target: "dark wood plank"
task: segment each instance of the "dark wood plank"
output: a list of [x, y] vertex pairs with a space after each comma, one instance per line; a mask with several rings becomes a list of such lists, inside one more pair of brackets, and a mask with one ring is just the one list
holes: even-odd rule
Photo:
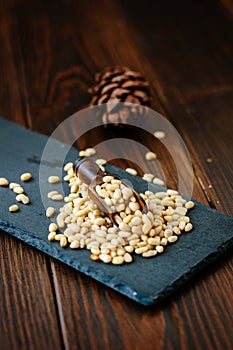
[[0, 311], [1, 315], [0, 324], [0, 339], [1, 347], [5, 349], [28, 349], [33, 347], [33, 349], [40, 349], [53, 348], [55, 344], [58, 349], [63, 349], [63, 341], [61, 337], [59, 322], [57, 318], [57, 314], [56, 305], [54, 301], [54, 293], [47, 267], [46, 257], [45, 256], [17, 240], [0, 231], [0, 244], [1, 246], [0, 259], [1, 272], [0, 277], [0, 291], [1, 295], [0, 302]]
[[[232, 215], [232, 157], [233, 139], [232, 135], [233, 121], [232, 106], [233, 82], [233, 73], [231, 68], [233, 34], [233, 24], [227, 6], [223, 7], [224, 2], [214, 1], [204, 1], [193, 4], [190, 12], [186, 1], [179, 5], [172, 3], [168, 13], [165, 3], [155, 5], [156, 16], [161, 20], [153, 22], [153, 13], [136, 3], [134, 9], [134, 15], [130, 16], [130, 8], [122, 5], [129, 24], [129, 34], [132, 40], [138, 43], [137, 49], [142, 50], [147, 57], [146, 66], [148, 78], [152, 83], [153, 90], [173, 124], [179, 131], [184, 139], [192, 156], [197, 175], [215, 208]], [[139, 20], [140, 16], [144, 18], [145, 26]], [[161, 37], [167, 45], [161, 44]], [[148, 45], [144, 46], [145, 38]], [[148, 30], [152, 25], [154, 30]], [[211, 157], [212, 163], [207, 162]], [[194, 25], [198, 20], [198, 26]], [[159, 27], [162, 22], [163, 28]]]
[[[229, 166], [230, 150], [225, 147], [231, 141], [221, 127], [221, 121], [230, 122], [230, 100], [232, 82], [230, 72], [232, 52], [230, 48], [231, 30], [230, 16], [225, 1], [182, 2], [178, 4], [169, 2], [134, 2], [133, 9], [131, 2], [116, 2], [103, 0], [99, 2], [62, 2], [58, 4], [39, 1], [32, 5], [29, 1], [19, 2], [15, 0], [10, 6], [12, 19], [11, 28], [17, 37], [18, 46], [15, 50], [18, 66], [12, 73], [16, 80], [23, 78], [24, 94], [19, 96], [19, 90], [16, 85], [11, 103], [16, 99], [18, 107], [27, 110], [27, 122], [33, 129], [49, 134], [65, 118], [88, 103], [89, 99], [86, 89], [92, 82], [93, 74], [107, 65], [122, 64], [141, 71], [152, 83], [154, 108], [171, 119], [187, 144], [192, 156], [196, 173], [194, 197], [207, 204], [206, 193], [210, 199], [210, 204], [229, 213], [231, 173]], [[232, 347], [231, 329], [232, 325], [232, 288], [230, 284], [232, 273], [232, 255], [227, 254], [164, 305], [149, 309], [139, 306], [120, 295], [54, 261], [51, 263], [65, 348], [92, 348], [97, 349], [122, 348], [171, 349], [175, 348], [190, 349], [207, 348], [228, 349]], [[157, 143], [156, 152], [172, 188], [177, 184], [171, 161], [165, 170], [166, 151]], [[98, 142], [107, 134], [92, 132], [93, 140], [83, 141], [83, 147], [91, 142]], [[11, 92], [11, 82], [5, 76], [4, 85]], [[4, 103], [5, 114], [13, 110]], [[128, 161], [120, 161], [119, 165], [125, 167]], [[214, 159], [212, 163], [206, 163], [207, 157]], [[151, 172], [155, 168], [145, 164]], [[200, 181], [206, 192], [204, 196]]]
[[[17, 240], [0, 231], [0, 264], [1, 268], [0, 279], [0, 344], [2, 349], [43, 349], [56, 347], [58, 349], [63, 349], [63, 342], [61, 336], [59, 320], [57, 316], [57, 312], [56, 303], [54, 299], [54, 289], [51, 282], [51, 278], [47, 264], [47, 258], [43, 255]], [[0, 40], [1, 44], [0, 55], [0, 59], [1, 63], [0, 68], [1, 83], [0, 96], [0, 115], [4, 116], [24, 126], [29, 126], [27, 115], [25, 108], [25, 91], [22, 82], [22, 77], [18, 61], [19, 54], [11, 17], [8, 5], [4, 2], [0, 2]], [[0, 176], [5, 176], [1, 172]]]

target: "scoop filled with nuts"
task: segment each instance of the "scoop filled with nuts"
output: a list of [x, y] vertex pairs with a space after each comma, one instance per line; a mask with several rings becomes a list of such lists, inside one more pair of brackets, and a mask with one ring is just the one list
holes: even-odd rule
[[145, 203], [143, 199], [133, 188], [128, 185], [122, 183], [122, 182], [117, 176], [104, 173], [101, 169], [99, 165], [90, 158], [86, 158], [80, 157], [75, 161], [73, 169], [75, 173], [79, 178], [82, 181], [89, 186], [88, 191], [89, 195], [96, 205], [99, 210], [100, 210], [108, 216], [112, 222], [114, 224], [118, 225], [117, 218], [117, 214], [125, 210], [127, 211], [136, 210], [146, 211], [146, 207]]

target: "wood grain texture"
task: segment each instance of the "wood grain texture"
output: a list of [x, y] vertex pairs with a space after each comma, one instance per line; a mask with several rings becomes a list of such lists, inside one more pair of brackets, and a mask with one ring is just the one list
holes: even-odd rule
[[[48, 268], [48, 258], [19, 241], [14, 239], [1, 231], [0, 234], [0, 265], [1, 269], [0, 276], [0, 349], [43, 349], [56, 347], [58, 349], [63, 349], [63, 341], [60, 332], [60, 323], [57, 313], [57, 305], [54, 299], [54, 287], [51, 282], [50, 267]], [[25, 89], [22, 83], [21, 71], [17, 61], [20, 54], [17, 42], [13, 40], [16, 34], [12, 31], [13, 18], [9, 14], [9, 9], [4, 2], [0, 2], [0, 40], [1, 44], [0, 55], [1, 66], [0, 73], [1, 78], [0, 99], [1, 110], [0, 114], [24, 126], [30, 127], [30, 122], [28, 122], [26, 108], [27, 102]], [[0, 167], [1, 176], [5, 176], [1, 172]]]
[[[224, 0], [182, 1], [178, 2], [158, 1], [135, 2], [106, 0], [96, 1], [36, 1], [0, 0], [0, 7], [0, 29], [1, 46], [0, 55], [1, 65], [0, 114], [48, 135], [68, 116], [87, 105], [90, 99], [86, 89], [93, 83], [94, 73], [109, 65], [126, 65], [140, 71], [151, 83], [153, 98], [153, 107], [172, 122], [181, 134], [190, 152], [195, 172], [193, 197], [232, 216], [232, 119], [233, 78], [232, 73], [233, 40], [232, 7], [231, 2]], [[65, 349], [205, 349], [231, 349], [233, 345], [231, 332], [233, 323], [232, 274], [233, 267], [232, 252], [226, 254], [189, 284], [160, 306], [148, 308], [138, 305], [115, 292], [51, 259], [52, 282], [50, 286], [46, 259], [24, 246], [24, 258], [18, 256], [19, 244], [4, 235], [4, 250], [11, 254], [8, 259], [15, 262], [16, 269], [3, 263], [3, 293], [13, 286], [13, 302], [2, 300], [1, 312], [6, 320], [2, 325], [2, 334], [6, 334], [7, 326], [23, 318], [27, 337], [25, 339], [22, 326], [13, 337], [6, 336], [6, 349], [17, 343], [27, 347], [35, 338], [39, 348], [47, 348], [42, 341], [51, 341], [59, 350], [64, 342]], [[141, 150], [135, 146], [132, 150], [137, 156], [143, 169], [165, 176], [170, 187], [177, 187], [177, 178], [174, 164], [161, 143], [139, 134], [137, 141], [158, 153], [158, 161], [149, 163], [145, 161]], [[114, 137], [115, 132], [103, 129], [93, 130], [79, 141], [80, 147], [93, 146], [108, 138]], [[133, 165], [131, 156], [120, 144], [117, 150], [124, 158], [113, 162], [123, 167]], [[25, 296], [20, 293], [20, 301], [17, 305], [17, 283], [14, 289], [15, 271], [18, 281], [27, 278], [28, 288]], [[19, 316], [19, 310], [24, 310], [24, 304], [34, 305], [38, 295], [42, 296], [32, 317], [31, 306]], [[36, 272], [32, 277], [30, 268], [26, 275], [18, 268], [29, 261]], [[126, 130], [119, 132], [120, 137], [132, 137]], [[56, 302], [58, 306], [59, 322], [56, 318]], [[108, 150], [104, 145], [101, 152], [107, 154]], [[54, 287], [56, 300], [51, 299]], [[40, 286], [41, 275], [46, 276]], [[36, 339], [36, 327], [40, 330]], [[46, 332], [52, 332], [49, 340]], [[62, 326], [59, 333], [58, 321]]]
[[0, 311], [1, 315], [0, 322], [0, 344], [1, 349], [41, 349], [52, 348], [56, 345], [57, 349], [62, 349], [63, 343], [60, 333], [60, 325], [57, 316], [56, 304], [54, 301], [54, 293], [47, 267], [46, 257], [19, 241], [0, 231], [0, 264], [1, 268], [0, 279]]

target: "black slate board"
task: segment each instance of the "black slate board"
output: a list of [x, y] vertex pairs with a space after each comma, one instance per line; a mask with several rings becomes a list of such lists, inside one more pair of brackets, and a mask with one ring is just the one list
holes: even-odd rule
[[[90, 252], [86, 250], [72, 250], [68, 248], [61, 248], [58, 243], [52, 243], [47, 240], [49, 220], [45, 215], [45, 210], [41, 199], [39, 185], [39, 170], [41, 157], [48, 138], [40, 134], [32, 132], [6, 120], [0, 118], [0, 177], [5, 177], [14, 182], [20, 182], [19, 177], [22, 172], [29, 171], [33, 174], [33, 180], [23, 185], [31, 200], [31, 204], [27, 206], [20, 205], [20, 211], [13, 214], [8, 212], [8, 207], [15, 202], [15, 194], [8, 188], [0, 187], [1, 204], [0, 209], [0, 228], [36, 248], [116, 290], [132, 299], [145, 305], [154, 304], [163, 299], [187, 281], [195, 274], [222, 253], [233, 244], [233, 218], [220, 213], [197, 202], [195, 207], [188, 213], [195, 228], [191, 233], [182, 235], [177, 243], [166, 248], [165, 253], [150, 259], [146, 259], [139, 256], [134, 256], [134, 263], [120, 266], [109, 265], [99, 262], [94, 262], [89, 258]], [[47, 176], [52, 173], [60, 175], [61, 169], [60, 155], [64, 153], [70, 148], [54, 139], [54, 153], [51, 159], [43, 164], [40, 182], [44, 186], [42, 191], [58, 188], [56, 186], [47, 184]], [[138, 177], [132, 176], [120, 169], [109, 165], [108, 170], [131, 181], [137, 191], [144, 191], [147, 187], [147, 183]], [[77, 150], [71, 148], [66, 160], [74, 160], [77, 156]], [[150, 185], [150, 190], [156, 191], [162, 189], [158, 186]]]

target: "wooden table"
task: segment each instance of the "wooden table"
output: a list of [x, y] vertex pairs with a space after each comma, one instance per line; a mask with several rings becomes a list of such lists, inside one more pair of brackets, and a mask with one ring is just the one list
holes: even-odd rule
[[[233, 215], [232, 196], [233, 164], [232, 160], [233, 138], [233, 76], [232, 72], [233, 42], [233, 3], [229, 0], [173, 1], [114, 1], [110, 0], [90, 1], [34, 1], [0, 0], [0, 115], [28, 128], [50, 135], [57, 125], [73, 113], [88, 105], [90, 98], [86, 90], [93, 82], [94, 73], [110, 65], [125, 65], [139, 71], [150, 81], [154, 108], [169, 119], [178, 130], [186, 144], [191, 155], [195, 176], [193, 197], [209, 206], [227, 214]], [[232, 349], [233, 308], [232, 275], [233, 266], [232, 251], [228, 252], [205, 270], [163, 304], [153, 307], [144, 307], [108, 288], [1, 232], [0, 241], [0, 348], [5, 349], [180, 349]], [[177, 186], [175, 172], [171, 171], [162, 147], [151, 143], [150, 148], [156, 151], [170, 186]], [[92, 146], [108, 134], [96, 131], [95, 138], [82, 140], [81, 147]], [[124, 167], [131, 165], [129, 160], [119, 160], [115, 163]], [[153, 166], [145, 162], [149, 172], [153, 172]]]

